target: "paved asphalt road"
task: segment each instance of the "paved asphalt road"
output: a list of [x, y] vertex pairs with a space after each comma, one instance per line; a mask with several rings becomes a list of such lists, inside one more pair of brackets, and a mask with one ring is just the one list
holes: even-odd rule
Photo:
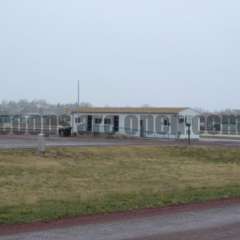
[[[177, 142], [173, 140], [163, 139], [164, 140], [154, 139], [123, 139], [117, 139], [94, 137], [70, 137], [66, 138], [56, 137], [45, 137], [46, 145], [49, 146], [108, 146], [131, 145], [183, 145], [188, 143], [186, 142]], [[36, 148], [38, 141], [38, 136], [24, 136], [0, 135], [0, 149], [24, 148]], [[229, 146], [240, 147], [240, 140], [222, 139], [201, 139], [200, 141], [192, 144], [199, 145], [204, 145]]]
[[240, 202], [219, 207], [214, 207], [203, 209], [181, 211], [144, 216], [121, 220], [115, 220], [110, 222], [90, 224], [84, 224], [72, 227], [58, 229], [54, 229], [37, 232], [25, 233], [9, 236], [4, 236], [0, 237], [0, 240], [72, 240], [240, 240]]
[[[96, 138], [97, 139], [91, 138], [76, 138], [72, 137], [68, 138], [54, 137], [46, 137], [45, 140], [47, 146], [106, 146], [113, 145], [117, 144], [117, 142], [111, 139], [107, 140], [100, 139]], [[0, 149], [22, 148], [36, 148], [36, 147], [38, 143], [38, 137], [36, 136], [10, 136], [12, 135], [5, 136], [1, 135], [3, 136], [0, 136]]]
[[[169, 144], [175, 144], [175, 141], [165, 140], [150, 140], [137, 138], [127, 139], [122, 139], [98, 137], [64, 137], [66, 138], [60, 137], [54, 137], [45, 137], [46, 146], [54, 147], [61, 146], [65, 147], [70, 146], [78, 146], [82, 147], [87, 146], [108, 146], [131, 145], [136, 145]], [[38, 136], [29, 136], [21, 135], [23, 136], [11, 135], [0, 135], [0, 149], [11, 149], [32, 148], [36, 148], [38, 143]]]

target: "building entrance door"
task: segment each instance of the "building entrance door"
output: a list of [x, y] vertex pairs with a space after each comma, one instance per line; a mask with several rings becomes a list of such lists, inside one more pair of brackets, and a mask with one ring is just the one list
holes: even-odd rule
[[145, 137], [145, 128], [144, 121], [142, 120], [140, 120], [140, 137]]
[[92, 116], [89, 115], [87, 119], [87, 130], [88, 132], [92, 132]]
[[119, 132], [119, 116], [114, 116], [113, 123], [113, 131], [115, 132]]

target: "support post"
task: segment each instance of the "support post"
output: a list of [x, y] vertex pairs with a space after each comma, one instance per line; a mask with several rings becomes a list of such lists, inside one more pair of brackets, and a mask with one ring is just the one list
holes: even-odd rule
[[38, 139], [37, 148], [38, 153], [42, 154], [43, 153], [46, 151], [46, 144], [44, 136], [45, 135], [41, 133], [41, 134], [38, 135]]

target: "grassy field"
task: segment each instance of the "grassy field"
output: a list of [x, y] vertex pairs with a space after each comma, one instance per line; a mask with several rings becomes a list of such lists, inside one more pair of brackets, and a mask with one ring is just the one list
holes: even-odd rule
[[158, 207], [172, 204], [202, 201], [210, 199], [240, 196], [240, 149], [227, 149], [200, 147], [140, 147], [81, 148], [50, 148], [44, 156], [38, 156], [33, 150], [0, 150], [0, 224], [9, 223], [19, 223], [37, 221], [41, 221], [85, 214], [103, 213], [117, 211], [123, 211], [132, 209]]

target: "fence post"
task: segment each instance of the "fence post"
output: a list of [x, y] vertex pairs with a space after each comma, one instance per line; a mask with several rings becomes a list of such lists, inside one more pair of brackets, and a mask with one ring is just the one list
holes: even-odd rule
[[46, 144], [44, 136], [45, 135], [41, 133], [41, 134], [38, 135], [38, 139], [37, 148], [38, 153], [44, 153], [46, 150]]

